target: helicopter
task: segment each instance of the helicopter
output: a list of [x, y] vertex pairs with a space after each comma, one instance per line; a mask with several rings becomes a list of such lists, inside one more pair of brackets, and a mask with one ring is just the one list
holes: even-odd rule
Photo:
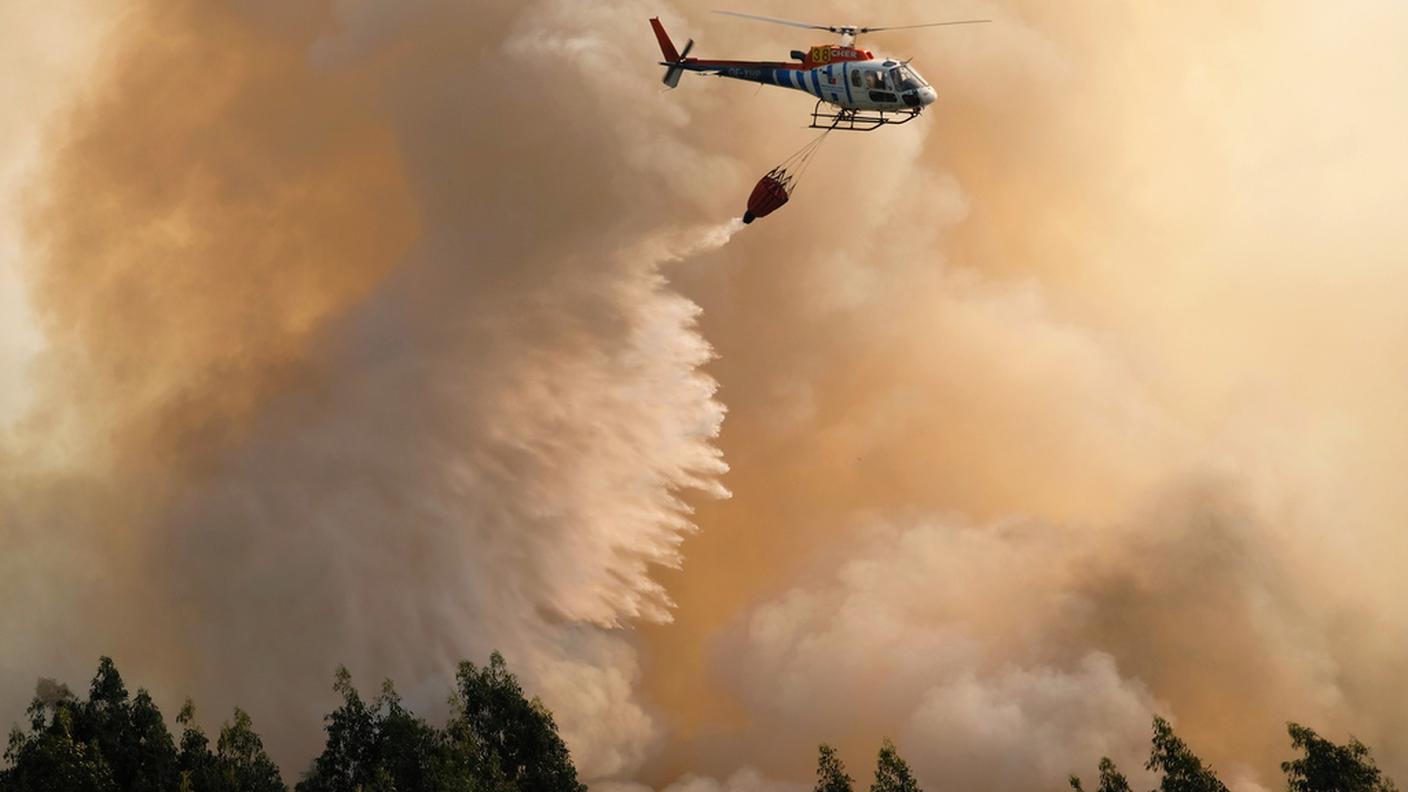
[[894, 30], [987, 23], [986, 18], [884, 27], [843, 25], [820, 25], [729, 11], [717, 11], [713, 13], [805, 29], [826, 31], [841, 35], [840, 43], [811, 46], [807, 51], [793, 50], [787, 62], [698, 59], [688, 56], [695, 42], [690, 38], [682, 51], [677, 50], [658, 17], [650, 20], [664, 59], [658, 64], [666, 68], [663, 83], [671, 89], [676, 88], [683, 73], [687, 71], [799, 90], [818, 98], [811, 115], [811, 128], [871, 131], [887, 125], [909, 123], [937, 99], [937, 93], [906, 60], [882, 59], [855, 45], [858, 35]]

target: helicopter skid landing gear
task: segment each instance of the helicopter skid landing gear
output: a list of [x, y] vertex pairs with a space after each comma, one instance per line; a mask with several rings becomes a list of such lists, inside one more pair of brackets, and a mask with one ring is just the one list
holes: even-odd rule
[[907, 123], [919, 116], [921, 109], [908, 109], [892, 111], [861, 111], [839, 108], [819, 100], [815, 106], [811, 116], [810, 128], [833, 130], [872, 131], [886, 125], [897, 125]]

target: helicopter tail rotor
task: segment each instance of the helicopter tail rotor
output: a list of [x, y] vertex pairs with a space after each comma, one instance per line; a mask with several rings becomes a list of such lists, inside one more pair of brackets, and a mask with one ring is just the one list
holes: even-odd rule
[[[671, 89], [676, 88], [685, 69], [677, 65], [671, 65], [666, 68], [666, 72], [662, 82]], [[691, 39], [687, 41], [684, 49], [680, 54], [679, 61], [683, 61], [688, 55], [695, 42]]]
[[688, 40], [682, 52], [677, 50], [657, 17], [650, 20], [660, 46], [666, 71], [662, 81], [668, 88], [676, 88], [684, 70], [679, 64], [685, 61], [694, 45], [693, 39]]

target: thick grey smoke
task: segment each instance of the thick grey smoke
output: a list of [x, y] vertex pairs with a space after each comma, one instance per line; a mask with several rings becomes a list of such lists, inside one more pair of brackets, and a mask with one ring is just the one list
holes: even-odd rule
[[[42, 668], [78, 677], [99, 651], [112, 652], [135, 679], [152, 680], [168, 702], [189, 691], [214, 712], [247, 705], [290, 768], [316, 747], [329, 670], [342, 661], [364, 680], [392, 676], [431, 712], [443, 702], [454, 663], [499, 649], [556, 710], [586, 778], [633, 772], [659, 735], [637, 694], [638, 660], [622, 626], [669, 619], [669, 597], [648, 571], [680, 563], [679, 544], [690, 528], [687, 490], [721, 497], [723, 464], [712, 443], [723, 417], [713, 380], [699, 371], [712, 352], [693, 327], [699, 308], [667, 287], [661, 264], [723, 245], [740, 226], [620, 222], [643, 214], [616, 158], [588, 156], [605, 143], [634, 82], [580, 97], [578, 68], [543, 61], [541, 29], [510, 13], [491, 39], [470, 29], [423, 33], [418, 51], [398, 54], [397, 30], [486, 19], [450, 5], [408, 6], [392, 14], [354, 2], [322, 22], [256, 4], [198, 12], [156, 3], [119, 44], [112, 86], [77, 117], [73, 158], [60, 149], [35, 221], [34, 302], [50, 332], [48, 402], [15, 444], [6, 481], [5, 707], [19, 712], [24, 681]], [[564, 147], [559, 134], [525, 124], [547, 106], [595, 131]], [[139, 109], [154, 91], [202, 101], [147, 117]], [[189, 48], [149, 49], [147, 39], [205, 30]], [[224, 64], [207, 80], [181, 71], [200, 58]], [[600, 44], [578, 39], [581, 58], [604, 57]], [[149, 172], [133, 172], [133, 155], [156, 160]], [[268, 155], [284, 160], [281, 174], [256, 161]], [[35, 629], [49, 619], [73, 629]], [[504, 130], [517, 113], [526, 128]]]
[[[688, 273], [730, 411], [722, 438], [734, 500], [702, 508], [684, 572], [664, 576], [681, 607], [675, 624], [646, 630], [662, 671], [646, 680], [682, 738], [651, 771], [662, 781], [683, 770], [727, 775], [743, 755], [770, 777], [806, 778], [814, 740], [831, 739], [863, 774], [882, 733], [896, 737], [935, 788], [957, 778], [989, 788], [1059, 785], [1052, 765], [1090, 772], [1100, 741], [1128, 766], [1147, 734], [1119, 702], [1141, 702], [1175, 718], [1181, 733], [1241, 786], [1277, 786], [1288, 718], [1368, 740], [1392, 773], [1403, 776], [1402, 712], [1383, 697], [1402, 664], [1402, 496], [1385, 472], [1401, 467], [1403, 440], [1402, 311], [1395, 307], [1406, 236], [1383, 213], [1408, 201], [1403, 160], [1390, 140], [1408, 127], [1403, 107], [1402, 7], [1374, 2], [1349, 15], [1305, 4], [1077, 9], [1025, 4], [982, 9], [1002, 26], [954, 38], [884, 40], [888, 52], [924, 52], [916, 64], [940, 89], [942, 114], [918, 134], [836, 142], [827, 198], [788, 205], [789, 219], [809, 229], [843, 222], [841, 235], [765, 227], [729, 249], [729, 260]], [[1003, 534], [1001, 543], [951, 542], [942, 560], [890, 551], [898, 537], [927, 526], [970, 526], [958, 535]], [[856, 557], [884, 559], [875, 577], [923, 582], [851, 592], [847, 562]], [[968, 696], [1026, 726], [986, 737], [958, 705]], [[857, 524], [896, 525], [888, 539], [856, 537]], [[961, 663], [933, 647], [962, 648], [981, 658]], [[1022, 730], [1029, 740], [1009, 753], [1004, 735]], [[916, 18], [933, 10], [916, 5], [886, 12]], [[756, 34], [775, 49], [787, 31]], [[921, 671], [888, 663], [917, 656]], [[958, 574], [972, 565], [997, 580]], [[754, 631], [777, 622], [792, 632]]]
[[[863, 760], [877, 734], [891, 733], [908, 752], [922, 778], [974, 788], [1037, 788], [1091, 764], [1078, 758], [1112, 756], [1137, 778], [1147, 749], [1148, 715], [1256, 710], [1287, 720], [1302, 711], [1320, 718], [1348, 706], [1360, 715], [1358, 727], [1379, 728], [1371, 700], [1353, 701], [1338, 678], [1347, 653], [1326, 639], [1334, 618], [1298, 580], [1295, 569], [1274, 547], [1274, 533], [1218, 486], [1189, 485], [1122, 525], [1072, 527], [1024, 521], [976, 527], [952, 519], [895, 527], [870, 520], [852, 529], [851, 555], [821, 575], [758, 606], [730, 631], [720, 656], [728, 658], [729, 678], [752, 715], [745, 739], [767, 739], [786, 754], [805, 754], [815, 735], [794, 735], [787, 723], [826, 724], [827, 736]], [[1218, 737], [1206, 743], [1236, 787], [1266, 784], [1240, 758], [1279, 751], [1274, 720], [1267, 729], [1226, 715], [1209, 729]], [[1401, 648], [1383, 656], [1401, 661]], [[1373, 639], [1358, 633], [1356, 645]]]
[[[792, 204], [745, 231], [713, 221], [738, 213], [754, 177], [809, 139], [801, 97], [698, 78], [663, 94], [645, 19], [658, 15], [702, 54], [771, 57], [800, 45], [794, 32], [711, 18], [702, 4], [530, 2], [151, 3], [133, 6], [47, 136], [44, 165], [27, 185], [22, 281], [45, 346], [25, 385], [31, 409], [0, 448], [0, 711], [20, 712], [23, 692], [41, 674], [79, 682], [104, 652], [169, 706], [191, 693], [210, 719], [239, 702], [292, 770], [308, 759], [338, 662], [366, 683], [392, 675], [419, 709], [434, 711], [456, 660], [499, 648], [557, 713], [585, 776], [620, 789], [745, 792], [805, 784], [818, 740], [837, 742], [860, 779], [882, 734], [894, 736], [928, 787], [1051, 788], [1108, 753], [1135, 771], [1151, 711], [1166, 713], [1238, 788], [1274, 787], [1286, 718], [1366, 739], [1401, 779], [1408, 727], [1390, 695], [1402, 683], [1405, 450], [1402, 285], [1404, 11], [1388, 2], [1336, 14], [1308, 3], [1061, 7], [979, 3], [945, 6], [941, 16], [992, 16], [990, 28], [865, 42], [915, 60], [942, 100], [920, 124], [828, 142]], [[870, 20], [843, 4], [757, 7], [759, 13], [884, 24], [934, 17], [933, 4], [905, 2]]]

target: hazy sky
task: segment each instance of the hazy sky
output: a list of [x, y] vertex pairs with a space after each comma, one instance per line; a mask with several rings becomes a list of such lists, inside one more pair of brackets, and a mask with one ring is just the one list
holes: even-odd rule
[[881, 736], [893, 736], [928, 788], [1048, 789], [1110, 754], [1138, 777], [1153, 712], [1165, 714], [1237, 791], [1277, 788], [1288, 719], [1368, 742], [1391, 774], [1408, 778], [1408, 715], [1398, 703], [1408, 656], [1404, 467], [1408, 462], [1408, 225], [1407, 8], [1400, 3], [891, 3], [863, 18], [845, 3], [751, 5], [746, 11], [831, 23], [894, 24], [982, 16], [992, 25], [875, 35], [861, 45], [913, 61], [940, 97], [919, 122], [870, 134], [832, 135], [787, 207], [741, 231], [733, 224], [755, 179], [810, 138], [805, 95], [692, 76], [664, 92], [647, 18], [657, 16], [699, 56], [776, 58], [826, 38], [709, 14], [707, 2], [238, 2], [68, 2], [0, 9], [6, 103], [0, 111], [0, 695], [0, 719], [17, 719], [39, 675], [81, 683], [104, 652], [169, 710], [192, 694], [207, 726], [244, 705], [292, 779], [316, 749], [338, 662], [367, 687], [389, 674], [421, 712], [439, 713], [456, 661], [498, 649], [553, 709], [588, 781], [700, 792], [763, 792], [809, 781], [817, 741], [838, 743], [855, 776], [866, 777]]

